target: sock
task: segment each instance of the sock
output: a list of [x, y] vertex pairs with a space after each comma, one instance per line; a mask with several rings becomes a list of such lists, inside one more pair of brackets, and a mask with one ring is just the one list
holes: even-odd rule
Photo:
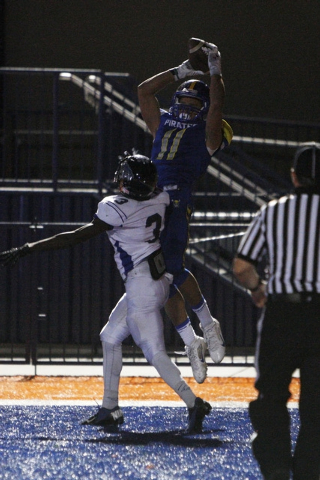
[[197, 316], [203, 328], [213, 323], [213, 317], [212, 317], [206, 301], [204, 297], [202, 295], [202, 299], [198, 304], [191, 307], [194, 312]]
[[161, 377], [177, 394], [186, 404], [188, 408], [192, 408], [194, 406], [196, 397], [188, 385], [182, 377], [180, 371], [176, 365], [168, 356], [165, 352], [161, 351], [156, 353], [152, 359], [152, 364], [156, 369]]
[[104, 390], [104, 394], [102, 403], [102, 407], [103, 407], [110, 410], [118, 406], [118, 391]]
[[190, 346], [195, 339], [196, 337], [195, 333], [190, 321], [189, 317], [187, 317], [187, 319], [181, 324], [175, 327], [177, 331], [181, 337], [184, 342], [186, 346]]
[[103, 367], [104, 389], [103, 401], [102, 402], [102, 407], [109, 409], [111, 409], [118, 406], [118, 396], [120, 376], [121, 371], [122, 367], [122, 349], [121, 345], [115, 345], [102, 341], [103, 353]]
[[175, 390], [176, 392], [185, 403], [188, 408], [193, 408], [195, 404], [196, 395], [192, 392], [191, 388], [188, 386], [184, 380], [182, 380], [179, 384], [175, 386]]

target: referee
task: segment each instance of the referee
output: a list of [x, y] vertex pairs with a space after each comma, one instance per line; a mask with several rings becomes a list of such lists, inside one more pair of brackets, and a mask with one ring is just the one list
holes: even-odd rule
[[[320, 143], [308, 142], [297, 149], [290, 173], [295, 191], [262, 207], [250, 225], [239, 246], [233, 268], [235, 276], [241, 285], [251, 291], [252, 299], [258, 307], [264, 307], [258, 325], [258, 334], [255, 359], [257, 375], [255, 386], [258, 391], [258, 398], [249, 404], [249, 414], [255, 433], [252, 448], [264, 478], [270, 480], [289, 480], [291, 470], [294, 480], [319, 480], [320, 476]], [[289, 387], [293, 372], [300, 368], [300, 428], [293, 456], [291, 452], [290, 419], [286, 404], [290, 396]], [[257, 268], [267, 260], [268, 277], [266, 282], [260, 278]]]

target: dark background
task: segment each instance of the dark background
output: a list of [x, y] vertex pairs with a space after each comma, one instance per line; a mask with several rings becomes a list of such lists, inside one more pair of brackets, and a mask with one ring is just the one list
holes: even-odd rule
[[227, 91], [225, 114], [313, 122], [320, 122], [319, 103], [319, 91], [320, 61], [319, 56], [320, 0], [267, 0], [134, 0], [0, 0], [2, 17], [1, 37], [2, 65], [24, 67], [90, 68], [113, 72], [127, 72], [133, 75], [138, 82], [158, 72], [176, 66], [187, 57], [187, 39], [192, 36], [199, 37], [217, 44], [222, 54], [224, 75]]

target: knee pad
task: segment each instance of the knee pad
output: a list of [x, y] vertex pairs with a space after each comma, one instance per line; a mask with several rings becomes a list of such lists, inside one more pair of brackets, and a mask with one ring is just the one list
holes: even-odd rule
[[110, 326], [108, 322], [101, 331], [100, 334], [100, 341], [103, 342], [107, 342], [108, 344], [117, 345], [121, 345], [124, 339], [128, 336], [130, 332], [126, 328], [122, 328], [122, 324]]
[[100, 333], [99, 338], [100, 336], [100, 341], [103, 342], [108, 342], [108, 337], [109, 337], [107, 333], [105, 328], [103, 328]]

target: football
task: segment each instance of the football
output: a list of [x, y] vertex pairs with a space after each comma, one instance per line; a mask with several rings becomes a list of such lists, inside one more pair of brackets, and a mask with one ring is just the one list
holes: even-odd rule
[[201, 48], [207, 46], [208, 42], [201, 39], [192, 37], [188, 41], [188, 57], [192, 67], [195, 70], [199, 70], [207, 74], [209, 70], [208, 65], [208, 55], [205, 49]]

